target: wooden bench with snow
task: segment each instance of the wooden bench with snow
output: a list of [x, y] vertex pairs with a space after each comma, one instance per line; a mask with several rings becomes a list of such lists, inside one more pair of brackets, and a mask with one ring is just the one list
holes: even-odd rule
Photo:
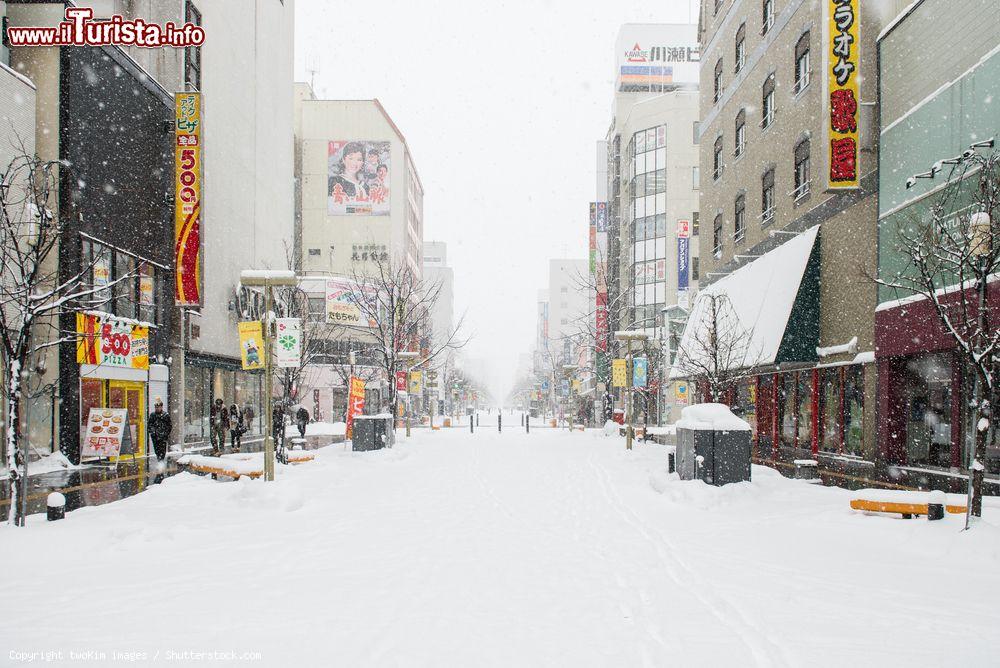
[[263, 475], [263, 460], [256, 462], [251, 459], [240, 458], [238, 452], [236, 458], [232, 455], [224, 455], [220, 457], [214, 457], [199, 455], [186, 455], [178, 459], [178, 464], [191, 470], [215, 476], [220, 475], [238, 479], [242, 476], [257, 478]]
[[877, 513], [901, 514], [906, 520], [916, 515], [929, 515], [929, 504], [943, 506], [944, 512], [955, 514], [965, 514], [967, 497], [961, 494], [948, 494], [938, 491], [919, 491], [872, 489], [863, 489], [855, 492], [850, 502], [851, 509]]

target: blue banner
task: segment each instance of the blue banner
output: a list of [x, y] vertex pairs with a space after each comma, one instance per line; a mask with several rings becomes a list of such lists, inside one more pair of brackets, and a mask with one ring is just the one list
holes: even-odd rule
[[689, 238], [685, 237], [677, 237], [677, 284], [678, 290], [683, 290], [689, 288]]
[[648, 367], [648, 358], [636, 358], [633, 362], [633, 387], [647, 387]]

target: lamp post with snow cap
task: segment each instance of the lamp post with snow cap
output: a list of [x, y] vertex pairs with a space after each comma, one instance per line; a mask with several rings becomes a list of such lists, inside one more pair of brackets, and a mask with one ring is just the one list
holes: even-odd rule
[[264, 466], [264, 477], [266, 481], [274, 481], [274, 459], [275, 451], [273, 419], [272, 375], [273, 369], [273, 320], [271, 316], [273, 301], [273, 286], [285, 287], [297, 285], [298, 279], [293, 271], [283, 270], [243, 270], [240, 275], [240, 281], [243, 286], [263, 287], [265, 300], [263, 331], [264, 366], [265, 378], [265, 397], [268, 405], [265, 411]]
[[412, 398], [410, 375], [415, 360], [419, 357], [419, 353], [414, 351], [401, 351], [397, 353], [397, 359], [401, 360], [406, 367], [406, 389], [407, 395], [406, 418], [406, 435], [408, 439], [411, 435], [411, 426]]
[[633, 413], [632, 405], [633, 370], [632, 347], [632, 341], [638, 341], [645, 343], [649, 337], [645, 332], [633, 330], [628, 330], [624, 331], [617, 331], [614, 336], [617, 341], [625, 341], [627, 346], [626, 387], [625, 421], [626, 423], [626, 446], [627, 450], [631, 450], [633, 441], [634, 430], [632, 424]]

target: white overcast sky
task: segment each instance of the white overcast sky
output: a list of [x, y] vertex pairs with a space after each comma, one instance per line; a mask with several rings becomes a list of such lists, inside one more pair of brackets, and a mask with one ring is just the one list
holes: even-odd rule
[[473, 338], [464, 355], [485, 361], [494, 393], [507, 392], [519, 357], [533, 342], [537, 291], [546, 287], [549, 258], [587, 256], [587, 204], [595, 198], [596, 142], [604, 137], [611, 119], [615, 38], [620, 24], [632, 22], [681, 23], [697, 20], [697, 0], [524, 0], [501, 2], [489, 0], [393, 0], [378, 2], [330, 0], [296, 0], [296, 78], [309, 81], [308, 69], [315, 69], [316, 96], [329, 99], [378, 98], [406, 137], [424, 188], [425, 240], [445, 240], [455, 276], [456, 315], [467, 310], [467, 327]]

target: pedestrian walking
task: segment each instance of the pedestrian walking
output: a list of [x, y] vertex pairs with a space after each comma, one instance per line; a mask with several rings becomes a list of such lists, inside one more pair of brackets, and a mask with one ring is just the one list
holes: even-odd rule
[[218, 455], [225, 449], [226, 433], [229, 429], [229, 421], [228, 410], [224, 404], [222, 398], [217, 398], [214, 403], [210, 412], [210, 435], [213, 455]]
[[161, 462], [166, 458], [167, 447], [172, 429], [171, 419], [168, 413], [164, 409], [162, 399], [156, 396], [154, 403], [154, 410], [149, 416], [147, 422], [149, 434], [157, 460]]
[[276, 445], [283, 441], [284, 433], [284, 408], [281, 401], [279, 400], [274, 402], [272, 412], [272, 437]]
[[237, 404], [233, 403], [229, 408], [229, 414], [228, 414], [230, 426], [229, 426], [231, 446], [234, 452], [240, 452], [241, 446], [241, 435], [245, 432], [244, 415]]
[[296, 424], [301, 438], [305, 438], [306, 426], [309, 421], [309, 414], [307, 410], [304, 406], [300, 406], [296, 413]]

